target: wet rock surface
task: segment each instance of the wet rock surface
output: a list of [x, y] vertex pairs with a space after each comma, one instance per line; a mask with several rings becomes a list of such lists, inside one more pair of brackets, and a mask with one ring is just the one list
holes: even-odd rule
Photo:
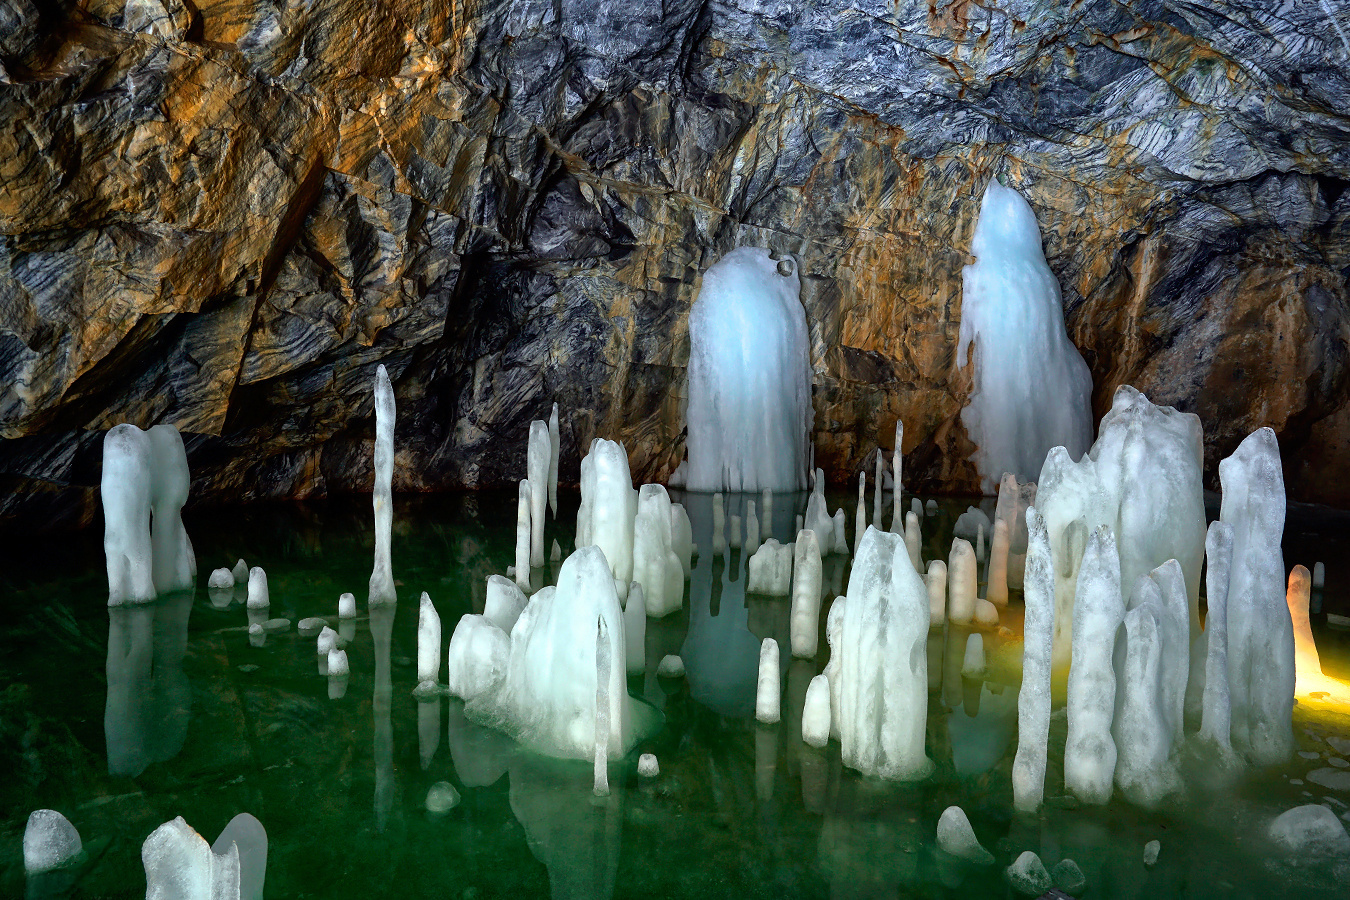
[[817, 460], [833, 480], [847, 482], [904, 417], [907, 483], [922, 491], [971, 491], [977, 484], [959, 414], [971, 383], [956, 357], [962, 278], [983, 185], [997, 176], [1024, 193], [1040, 218], [1048, 261], [1062, 284], [1069, 334], [1092, 367], [1098, 416], [1123, 382], [1203, 418], [1207, 474], [1254, 427], [1276, 428], [1294, 497], [1350, 505], [1350, 44], [1350, 12], [1312, 1], [1262, 9], [1246, 3], [854, 2], [517, 2], [180, 0], [0, 0], [0, 358], [0, 513], [8, 523], [70, 524], [95, 517], [101, 431], [120, 421], [174, 423], [185, 435], [199, 504], [369, 489], [373, 370], [383, 362], [395, 380], [399, 409], [396, 491], [500, 485], [521, 477], [528, 423], [561, 403], [564, 482], [594, 435], [625, 441], [637, 479], [663, 478], [683, 456], [681, 397], [688, 354], [687, 319], [703, 267], [746, 243], [798, 257], [812, 345]]

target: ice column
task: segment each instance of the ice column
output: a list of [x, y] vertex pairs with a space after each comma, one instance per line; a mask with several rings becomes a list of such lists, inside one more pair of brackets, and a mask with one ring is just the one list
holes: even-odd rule
[[907, 552], [911, 562], [916, 572], [923, 572], [921, 553], [922, 536], [919, 517], [912, 511], [906, 514], [904, 535]]
[[1314, 685], [1320, 683], [1321, 673], [1320, 658], [1311, 631], [1309, 617], [1309, 605], [1311, 586], [1311, 576], [1307, 568], [1297, 564], [1289, 573], [1286, 599], [1292, 622], [1295, 650], [1296, 676], [1296, 689], [1298, 694], [1305, 694], [1317, 689]]
[[1222, 496], [1220, 520], [1233, 527], [1232, 568], [1227, 599], [1228, 660], [1232, 742], [1260, 766], [1284, 762], [1293, 750], [1291, 719], [1295, 681], [1293, 625], [1284, 596], [1284, 570], [1281, 541], [1285, 517], [1285, 494], [1278, 444], [1271, 428], [1260, 428], [1249, 435], [1219, 467]]
[[903, 422], [898, 418], [895, 427], [894, 447], [892, 462], [892, 532], [901, 533], [901, 528], [902, 468], [903, 454], [902, 450], [903, 436]]
[[1014, 806], [1018, 811], [1031, 812], [1039, 808], [1043, 796], [1051, 705], [1051, 659], [1054, 623], [1054, 572], [1049, 541], [1044, 521], [1034, 506], [1027, 509], [1028, 549], [1024, 587], [1025, 608], [1023, 676], [1018, 699], [1018, 745], [1013, 767]]
[[141, 853], [147, 881], [146, 900], [216, 900], [240, 898], [240, 857], [238, 845], [232, 841], [222, 854], [213, 853], [211, 846], [180, 817], [155, 829], [144, 842]]
[[645, 638], [647, 611], [641, 583], [635, 582], [630, 586], [624, 610], [625, 642], [625, 665], [627, 674], [642, 674], [645, 670]]
[[941, 560], [934, 560], [929, 564], [926, 581], [926, 585], [929, 600], [930, 618], [930, 627], [942, 625], [946, 619], [947, 589], [947, 564]]
[[813, 677], [809, 683], [805, 696], [802, 718], [802, 740], [811, 747], [822, 748], [828, 744], [831, 727], [830, 688], [827, 676], [822, 673]]
[[1206, 541], [1207, 612], [1204, 635], [1206, 648], [1205, 675], [1202, 700], [1202, 716], [1199, 736], [1217, 748], [1222, 759], [1231, 755], [1230, 726], [1231, 720], [1228, 675], [1227, 599], [1232, 561], [1233, 530], [1229, 524], [1217, 520], [1209, 526]]
[[1051, 447], [1064, 446], [1074, 459], [1084, 454], [1092, 440], [1091, 373], [1066, 333], [1059, 284], [1044, 259], [1039, 229], [1033, 211], [1018, 192], [991, 179], [983, 197], [971, 247], [975, 263], [964, 268], [958, 361], [965, 365], [970, 347], [974, 346], [974, 390], [961, 418], [978, 449], [973, 457], [987, 493], [995, 491], [1004, 472], [1014, 473], [1026, 480], [1035, 476]]
[[928, 685], [926, 643], [929, 627], [929, 602], [923, 581], [910, 563], [900, 536], [868, 528], [853, 567], [845, 600], [839, 643], [831, 639], [832, 655], [845, 648], [836, 672], [839, 693], [838, 718], [843, 763], [867, 776], [898, 780], [913, 780], [926, 777], [933, 765], [924, 752]]
[[756, 695], [756, 718], [760, 723], [775, 724], [780, 721], [780, 695], [781, 689], [780, 656], [777, 642], [771, 638], [765, 638], [761, 644]]
[[884, 530], [882, 515], [882, 508], [884, 460], [879, 444], [876, 450], [873, 508], [873, 516], [872, 523], [876, 528]]
[[435, 688], [439, 678], [441, 655], [441, 623], [439, 615], [427, 592], [423, 592], [420, 597], [417, 652], [417, 663], [419, 688]]
[[986, 595], [986, 599], [998, 606], [1006, 606], [1008, 602], [1008, 589], [1007, 570], [1009, 550], [1009, 535], [1007, 523], [1000, 518], [993, 523], [993, 533], [989, 557]]
[[1115, 539], [1109, 526], [1100, 526], [1089, 536], [1077, 583], [1074, 610], [1077, 632], [1072, 648], [1072, 660], [1068, 684], [1068, 729], [1064, 765], [1066, 788], [1085, 803], [1102, 804], [1110, 799], [1116, 760], [1116, 748], [1111, 732], [1116, 696], [1113, 656], [1117, 631], [1125, 613], [1120, 584], [1119, 562]]
[[191, 543], [181, 519], [181, 509], [187, 500], [190, 486], [190, 475], [183, 441], [176, 428], [168, 423], [152, 427], [147, 433], [151, 454], [151, 510], [153, 517], [151, 528], [152, 566], [155, 589], [160, 593], [191, 588], [196, 574], [196, 564]]
[[692, 529], [692, 524], [686, 509], [681, 503], [671, 503], [672, 536], [672, 547], [680, 561], [684, 578], [689, 579], [692, 569], [692, 558], [694, 549]]
[[552, 515], [556, 518], [557, 514], [557, 490], [559, 470], [560, 444], [559, 411], [558, 405], [555, 401], [552, 406], [548, 427], [550, 447], [549, 473], [548, 477], [549, 504]]
[[392, 572], [391, 550], [392, 496], [391, 490], [394, 450], [393, 435], [395, 420], [395, 398], [388, 374], [384, 366], [380, 365], [377, 370], [375, 393], [376, 432], [374, 454], [375, 478], [373, 492], [373, 502], [375, 525], [375, 547], [373, 568], [369, 583], [368, 606], [397, 602]]
[[156, 595], [153, 576], [150, 522], [152, 451], [149, 436], [134, 425], [123, 424], [112, 427], [105, 435], [103, 445], [103, 467], [100, 491], [105, 521], [104, 545], [109, 586], [108, 606], [152, 601]]
[[799, 299], [800, 281], [793, 260], [775, 261], [765, 249], [743, 247], [732, 251], [706, 270], [689, 319], [688, 488], [697, 491], [799, 490], [805, 487], [809, 435], [812, 423], [811, 370], [805, 312]]
[[624, 597], [633, 572], [634, 523], [637, 504], [637, 492], [633, 490], [627, 455], [621, 444], [596, 438], [583, 466], [581, 486], [585, 516], [578, 515], [578, 541], [584, 532], [586, 544], [592, 544], [600, 548], [609, 564], [620, 599]]
[[522, 591], [527, 592], [531, 590], [531, 574], [530, 554], [532, 537], [531, 522], [532, 492], [528, 479], [522, 479], [518, 486], [518, 514], [516, 532], [515, 557], [515, 581]]
[[[1115, 781], [1127, 798], [1140, 805], [1153, 806], [1176, 786], [1168, 761], [1172, 737], [1165, 722], [1159, 690], [1161, 669], [1162, 641], [1158, 625], [1160, 611], [1154, 601], [1145, 601], [1133, 606], [1124, 617], [1125, 635], [1123, 668], [1118, 686], [1121, 696], [1113, 727], [1117, 756]], [[1149, 585], [1149, 579], [1140, 578], [1138, 585]]]
[[859, 472], [858, 501], [855, 519], [855, 538], [853, 548], [855, 557], [867, 526], [867, 522], [865, 506], [866, 480], [866, 470]]
[[808, 528], [798, 533], [794, 551], [790, 624], [790, 636], [791, 652], [794, 657], [810, 659], [815, 657], [818, 644], [819, 618], [823, 571], [821, 555], [816, 534]]
[[605, 618], [597, 617], [596, 658], [596, 686], [594, 737], [595, 741], [594, 758], [594, 786], [593, 791], [596, 796], [605, 796], [609, 795], [608, 771], [609, 716], [611, 707], [609, 692], [611, 688], [613, 662]]
[[955, 624], [969, 624], [975, 615], [978, 585], [976, 564], [972, 547], [964, 538], [954, 538], [949, 557], [947, 570], [949, 598], [948, 605], [948, 619]]
[[543, 420], [533, 420], [530, 427], [527, 450], [527, 474], [531, 493], [530, 520], [531, 524], [530, 563], [531, 567], [542, 567], [545, 561], [544, 548], [544, 512], [549, 490], [552, 455], [552, 445], [548, 426]]
[[824, 494], [824, 482], [823, 473], [819, 468], [816, 472], [815, 485], [808, 499], [803, 527], [814, 532], [818, 541], [822, 556], [827, 555], [834, 550], [842, 551], [846, 548], [833, 548], [833, 523], [829, 514]]
[[683, 571], [680, 560], [672, 548], [673, 539], [671, 505], [665, 487], [658, 484], [643, 485], [639, 493], [637, 512], [634, 524], [634, 543], [632, 580], [642, 586], [648, 616], [663, 617], [680, 609], [683, 602]]

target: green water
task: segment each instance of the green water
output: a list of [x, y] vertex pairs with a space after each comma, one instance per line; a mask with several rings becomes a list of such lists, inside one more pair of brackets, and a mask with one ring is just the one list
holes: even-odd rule
[[[196, 595], [164, 599], [150, 608], [109, 611], [99, 533], [28, 539], [6, 552], [0, 655], [0, 852], [0, 896], [24, 895], [20, 842], [29, 810], [60, 809], [80, 831], [90, 856], [70, 894], [77, 897], [141, 897], [145, 891], [140, 845], [155, 827], [179, 815], [211, 841], [239, 811], [256, 814], [269, 832], [268, 897], [400, 897], [1004, 897], [1003, 868], [1024, 849], [1036, 850], [1049, 867], [1067, 856], [1089, 877], [1083, 898], [1346, 896], [1350, 867], [1281, 858], [1263, 837], [1269, 820], [1291, 806], [1320, 801], [1345, 816], [1350, 796], [1306, 783], [1305, 774], [1342, 757], [1325, 739], [1350, 739], [1350, 711], [1296, 709], [1298, 756], [1280, 770], [1246, 773], [1233, 782], [1202, 788], [1204, 766], [1190, 772], [1188, 795], [1151, 813], [1116, 800], [1104, 808], [1078, 807], [1062, 789], [1063, 712], [1053, 718], [1045, 809], [1034, 819], [1011, 815], [1010, 771], [1015, 744], [1015, 684], [977, 687], [943, 675], [945, 646], [964, 648], [963, 634], [931, 640], [928, 753], [938, 765], [933, 778], [910, 787], [871, 783], [840, 767], [837, 743], [817, 752], [800, 741], [800, 711], [807, 684], [829, 654], [823, 635], [816, 661], [783, 659], [783, 722], [768, 728], [752, 720], [760, 639], [788, 646], [788, 601], [744, 597], [743, 561], [698, 560], [684, 611], [647, 624], [647, 675], [629, 678], [630, 690], [664, 712], [664, 727], [623, 763], [611, 765], [609, 798], [592, 797], [590, 764], [546, 760], [464, 720], [458, 700], [414, 700], [417, 596], [427, 590], [439, 609], [446, 644], [460, 614], [482, 610], [485, 579], [514, 560], [514, 493], [398, 500], [393, 547], [400, 602], [391, 619], [366, 617], [364, 598], [373, 547], [369, 501], [197, 512], [187, 519], [201, 571]], [[291, 619], [292, 629], [251, 647], [242, 603], [216, 608], [204, 587], [208, 572], [242, 557], [268, 570], [273, 616]], [[331, 701], [310, 639], [296, 635], [299, 618], [334, 615], [340, 592], [355, 592], [361, 612], [348, 650], [352, 672], [345, 696]], [[1290, 516], [1286, 563], [1328, 561], [1327, 610], [1350, 613], [1339, 585], [1349, 531], [1342, 516]], [[936, 818], [950, 804], [961, 805], [999, 865], [975, 870], [936, 853]], [[1326, 673], [1350, 680], [1350, 636], [1314, 619]], [[951, 522], [965, 504], [946, 503], [925, 521], [926, 557], [950, 543]], [[427, 789], [447, 780], [463, 795], [459, 806], [440, 818], [424, 811]], [[656, 679], [655, 666], [667, 652], [684, 656], [686, 679]], [[789, 541], [794, 511], [785, 497], [775, 503], [774, 535]], [[696, 540], [707, 547], [707, 498], [690, 497]], [[649, 782], [636, 776], [637, 751], [657, 754], [662, 774]], [[824, 574], [830, 597], [844, 589], [847, 564], [834, 559]], [[1142, 865], [1143, 845], [1154, 838], [1163, 845], [1156, 867]], [[149, 668], [126, 663], [130, 648], [152, 655]], [[563, 497], [563, 521], [574, 521], [576, 499]], [[570, 524], [556, 535], [570, 548]]]

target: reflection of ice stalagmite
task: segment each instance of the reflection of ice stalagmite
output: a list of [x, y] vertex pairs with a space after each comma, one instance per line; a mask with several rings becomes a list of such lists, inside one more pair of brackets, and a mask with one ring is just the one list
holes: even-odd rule
[[376, 830], [383, 833], [394, 805], [396, 790], [393, 761], [394, 750], [391, 715], [392, 687], [390, 668], [391, 637], [396, 608], [390, 604], [384, 604], [370, 609], [370, 626], [374, 647], [374, 686], [372, 703], [374, 723], [373, 757], [375, 764], [375, 783], [374, 806]]
[[593, 772], [576, 764], [544, 759], [527, 754], [518, 754], [511, 760], [509, 798], [512, 811], [523, 828], [531, 852], [548, 870], [551, 900], [608, 900], [613, 894], [620, 852], [624, 802], [623, 779], [618, 779], [606, 797], [593, 796]]
[[187, 629], [192, 603], [191, 594], [169, 596], [151, 606], [110, 609], [107, 666], [108, 689], [105, 710], [105, 733], [110, 774], [138, 777], [149, 764], [172, 759], [181, 749], [186, 737], [191, 705], [191, 688], [182, 667], [187, 641]]

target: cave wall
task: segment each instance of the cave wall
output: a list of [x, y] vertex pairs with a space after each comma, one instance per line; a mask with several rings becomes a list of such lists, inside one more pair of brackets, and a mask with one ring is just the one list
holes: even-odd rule
[[229, 502], [369, 489], [374, 367], [388, 365], [398, 396], [396, 490], [507, 485], [522, 476], [528, 422], [561, 403], [564, 481], [594, 435], [625, 441], [637, 480], [663, 478], [682, 456], [680, 397], [688, 354], [687, 317], [704, 266], [746, 243], [798, 257], [812, 346], [818, 463], [845, 482], [904, 417], [907, 481], [920, 491], [972, 491], [977, 484], [959, 414], [971, 382], [955, 357], [964, 266], [984, 184], [999, 176], [1030, 199], [1063, 291], [1068, 331], [1093, 370], [1097, 417], [1124, 382], [1204, 420], [1207, 475], [1256, 426], [1278, 431], [1292, 496], [1350, 506], [1350, 41], [1350, 11], [1311, 0], [1282, 5], [1227, 2], [812, 0], [310, 0], [0, 0], [0, 515], [8, 524], [87, 522], [95, 513], [102, 428], [172, 422], [186, 435], [197, 502]]

